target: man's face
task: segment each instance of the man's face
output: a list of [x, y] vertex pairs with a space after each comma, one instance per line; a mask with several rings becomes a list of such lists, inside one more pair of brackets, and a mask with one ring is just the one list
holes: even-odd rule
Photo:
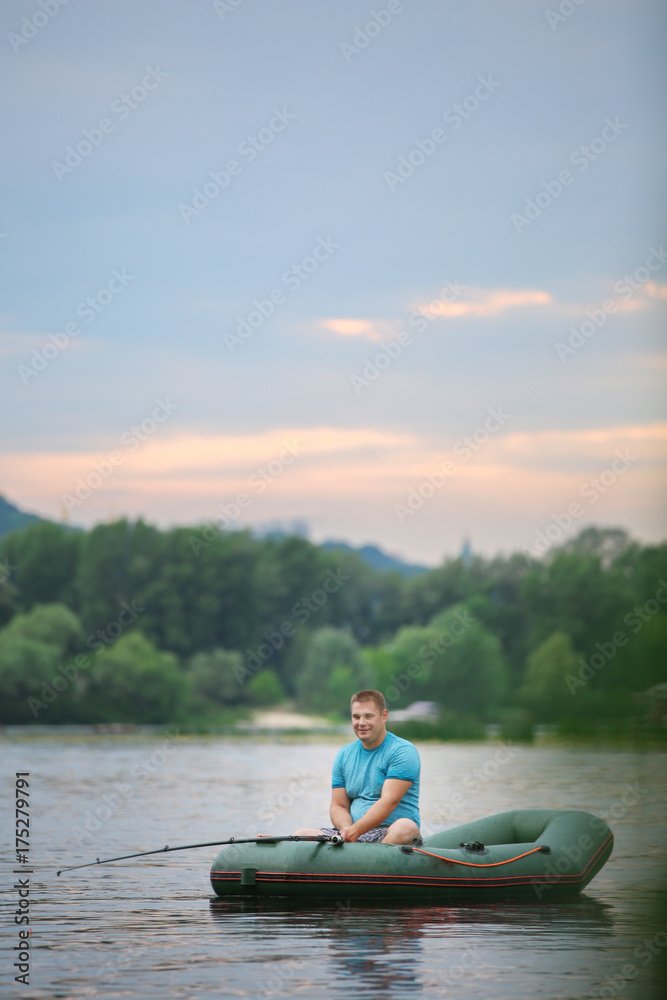
[[388, 715], [388, 710], [380, 712], [374, 701], [360, 702], [355, 701], [352, 705], [352, 725], [354, 733], [361, 741], [364, 747], [368, 749], [373, 749], [381, 743], [386, 733], [385, 721]]

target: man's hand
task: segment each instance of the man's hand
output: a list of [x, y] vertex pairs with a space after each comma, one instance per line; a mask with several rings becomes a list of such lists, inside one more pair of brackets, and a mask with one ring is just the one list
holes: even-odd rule
[[340, 834], [342, 835], [344, 842], [356, 842], [361, 834], [361, 832], [355, 829], [356, 824], [352, 824], [351, 826], [347, 826], [340, 829]]

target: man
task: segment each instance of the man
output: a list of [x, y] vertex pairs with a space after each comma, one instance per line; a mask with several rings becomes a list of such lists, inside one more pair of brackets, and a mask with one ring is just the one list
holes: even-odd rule
[[332, 834], [339, 831], [346, 842], [366, 842], [390, 844], [405, 844], [420, 836], [418, 807], [420, 762], [418, 752], [412, 743], [386, 730], [388, 713], [382, 693], [375, 690], [362, 690], [353, 695], [351, 701], [352, 728], [358, 740], [339, 749], [334, 762], [330, 814], [333, 828], [306, 828], [295, 831], [296, 835]]

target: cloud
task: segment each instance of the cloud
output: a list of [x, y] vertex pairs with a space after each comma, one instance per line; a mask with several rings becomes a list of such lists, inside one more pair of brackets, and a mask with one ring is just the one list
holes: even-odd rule
[[[409, 448], [414, 441], [411, 434], [378, 431], [373, 429], [291, 428], [255, 434], [229, 435], [178, 434], [166, 438], [166, 426], [141, 442], [135, 433], [139, 428], [129, 429], [105, 451], [9, 453], [0, 456], [0, 471], [6, 492], [43, 511], [59, 511], [61, 494], [72, 494], [80, 480], [98, 482], [86, 506], [104, 510], [110, 495], [126, 509], [151, 511], [165, 499], [182, 502], [185, 517], [201, 517], [208, 508], [209, 498], [220, 500], [248, 488], [249, 476], [258, 475], [282, 491], [289, 479], [294, 483], [293, 499], [297, 504], [302, 495], [317, 495], [324, 491], [345, 492], [358, 477], [356, 470], [364, 470], [363, 483], [371, 489], [372, 472], [380, 454]], [[199, 515], [191, 513], [199, 507]]]
[[320, 325], [329, 331], [343, 337], [360, 337], [375, 342], [380, 342], [382, 339], [382, 334], [377, 326], [385, 326], [388, 324], [380, 324], [376, 321], [372, 322], [366, 319], [344, 318], [328, 318], [320, 320]]
[[[468, 288], [465, 295], [453, 302], [448, 302], [441, 298], [437, 298], [428, 303], [420, 303], [415, 307], [423, 314], [432, 317], [452, 319], [474, 316], [485, 318], [492, 318], [510, 309], [548, 306], [550, 315], [578, 316], [584, 313], [586, 309], [599, 308], [601, 302], [589, 302], [585, 304], [559, 301], [548, 292], [541, 290], [525, 290]], [[653, 299], [663, 300], [667, 298], [667, 285], [649, 282], [634, 293], [630, 299], [620, 299], [614, 296], [617, 312], [633, 312], [650, 308]]]
[[[26, 332], [19, 332], [8, 329], [0, 329], [0, 357], [17, 357], [20, 363], [30, 366], [34, 360], [31, 354], [32, 350], [41, 352], [45, 346], [53, 343], [52, 338], [42, 333]], [[79, 350], [90, 345], [92, 338], [68, 337], [66, 346], [68, 350], [72, 348]], [[49, 355], [53, 355], [53, 348], [50, 348]], [[47, 361], [51, 359], [47, 356]]]
[[553, 298], [548, 292], [537, 290], [513, 290], [505, 289], [487, 290], [479, 288], [468, 288], [465, 295], [453, 302], [448, 302], [441, 298], [437, 298], [428, 303], [420, 303], [415, 307], [425, 315], [433, 317], [456, 318], [471, 316], [492, 317], [509, 309], [548, 305], [553, 304]]
[[652, 424], [626, 425], [605, 428], [565, 431], [560, 430], [510, 433], [502, 438], [501, 448], [507, 462], [530, 466], [534, 468], [547, 466], [577, 468], [584, 464], [591, 465], [613, 458], [616, 449], [625, 448], [634, 450], [642, 461], [664, 461], [667, 438], [667, 423], [656, 422]]
[[[376, 522], [379, 537], [396, 548], [401, 533], [393, 515], [393, 503], [404, 503], [408, 493], [449, 460], [455, 468], [445, 487], [437, 489], [428, 504], [428, 521], [451, 517], [465, 518], [467, 509], [494, 521], [501, 514], [537, 518], [576, 499], [587, 480], [609, 468], [620, 450], [630, 457], [632, 492], [613, 489], [613, 502], [648, 504], [663, 468], [667, 423], [567, 431], [511, 431], [510, 427], [490, 435], [475, 434], [481, 426], [442, 446], [413, 434], [377, 431], [371, 428], [284, 428], [278, 431], [233, 435], [179, 434], [168, 437], [166, 426], [133, 450], [114, 444], [106, 452], [10, 453], [0, 457], [0, 468], [6, 493], [21, 505], [58, 518], [64, 494], [72, 495], [79, 481], [97, 483], [88, 497], [71, 511], [74, 522], [91, 524], [115, 515], [147, 516], [161, 523], [194, 523], [213, 518], [219, 505], [247, 493], [253, 502], [242, 512], [240, 523], [260, 523], [270, 517], [301, 516], [335, 534], [337, 510], [354, 511], [371, 526]], [[123, 456], [106, 475], [99, 473], [114, 447]]]
[[[87, 450], [0, 454], [0, 475], [5, 495], [20, 506], [56, 520], [67, 513], [73, 523], [88, 526], [118, 517], [145, 518], [164, 527], [176, 524], [192, 526], [216, 520], [222, 510], [236, 511], [232, 520], [236, 527], [260, 525], [272, 520], [305, 519], [316, 538], [345, 537], [360, 544], [369, 540], [429, 564], [437, 562], [446, 551], [456, 551], [463, 533], [471, 535], [475, 547], [512, 549], [532, 544], [534, 533], [575, 502], [583, 509], [575, 528], [591, 523], [619, 524], [662, 538], [665, 527], [660, 496], [663, 488], [667, 423], [628, 424], [584, 429], [515, 430], [513, 417], [495, 433], [484, 432], [484, 413], [478, 422], [464, 433], [432, 435], [363, 427], [355, 428], [289, 426], [255, 433], [183, 433], [165, 423], [137, 447], [123, 446], [119, 438], [107, 441], [104, 451]], [[425, 483], [426, 501], [401, 523], [395, 505], [405, 505]], [[95, 484], [79, 505], [63, 502], [63, 494], [73, 496], [79, 484]], [[114, 449], [123, 457], [112, 469], [107, 465]], [[444, 477], [436, 474], [449, 461], [454, 472]]]
[[[533, 306], [553, 305], [553, 298], [548, 292], [537, 290], [510, 290], [506, 289], [488, 290], [477, 288], [465, 288], [465, 295], [451, 303], [442, 298], [436, 298], [428, 302], [418, 303], [412, 307], [423, 314], [432, 318], [440, 317], [455, 318], [470, 316], [493, 317], [509, 309]], [[374, 342], [380, 342], [387, 337], [395, 336], [396, 324], [384, 320], [347, 317], [319, 319], [319, 327], [342, 337], [357, 337]]]

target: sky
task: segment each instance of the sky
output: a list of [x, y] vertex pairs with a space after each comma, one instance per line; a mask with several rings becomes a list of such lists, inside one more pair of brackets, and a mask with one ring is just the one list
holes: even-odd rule
[[0, 306], [0, 493], [24, 510], [85, 527], [122, 517], [141, 518], [163, 527], [209, 522], [228, 529], [305, 521], [311, 538], [375, 544], [409, 561], [432, 566], [459, 553], [465, 538], [477, 553], [546, 552], [590, 524], [622, 527], [646, 544], [666, 538], [664, 342], [667, 272], [665, 193], [665, 6], [654, 0], [322, 0], [17, 0], [0, 8], [4, 180], [0, 224], [2, 299]]

